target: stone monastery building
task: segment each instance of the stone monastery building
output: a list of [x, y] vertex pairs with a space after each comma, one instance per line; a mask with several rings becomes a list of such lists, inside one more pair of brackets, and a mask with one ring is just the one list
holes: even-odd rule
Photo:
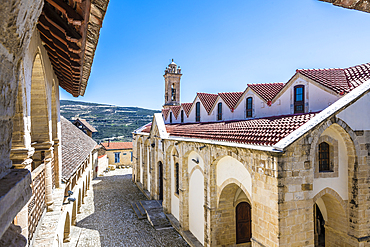
[[343, 69], [300, 69], [285, 83], [248, 84], [244, 91], [213, 94], [199, 92], [192, 103], [180, 103], [180, 87], [181, 69], [173, 62], [165, 69], [165, 103], [161, 114], [155, 114], [151, 123], [135, 131], [133, 135], [134, 166], [133, 179], [141, 189], [153, 199], [163, 200], [163, 209], [178, 227], [181, 234], [191, 243], [206, 246], [286, 246], [363, 246], [370, 246], [370, 63]]

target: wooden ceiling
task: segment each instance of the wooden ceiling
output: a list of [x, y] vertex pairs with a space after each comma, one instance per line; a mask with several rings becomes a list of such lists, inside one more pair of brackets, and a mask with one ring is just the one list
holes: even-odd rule
[[[43, 9], [38, 21], [37, 27], [40, 33], [41, 38], [50, 58], [54, 71], [58, 78], [60, 86], [75, 97], [77, 97], [84, 94], [91, 68], [92, 61], [95, 51], [100, 30], [109, 0], [45, 0]], [[92, 40], [90, 38], [89, 31], [94, 33]], [[85, 63], [85, 56], [89, 56], [88, 57]], [[90, 13], [92, 9], [94, 13]], [[90, 39], [87, 43], [87, 38]]]

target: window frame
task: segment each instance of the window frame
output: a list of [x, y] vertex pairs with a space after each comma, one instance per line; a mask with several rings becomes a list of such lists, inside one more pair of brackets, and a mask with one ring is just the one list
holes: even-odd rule
[[330, 145], [326, 142], [321, 142], [318, 146], [318, 154], [319, 168], [319, 172], [332, 172], [332, 170], [330, 167]]
[[196, 109], [195, 120], [196, 122], [200, 122], [200, 102], [197, 102], [196, 105]]
[[115, 163], [120, 163], [120, 152], [114, 152], [115, 158]]
[[[338, 177], [339, 175], [339, 156], [338, 152], [339, 148], [338, 144], [338, 140], [328, 135], [324, 135], [320, 136], [315, 145], [315, 149], [312, 154], [314, 156], [312, 160], [313, 164], [312, 165], [314, 168], [314, 178], [327, 178], [332, 177], [330, 178]], [[322, 142], [328, 143], [329, 147], [329, 169], [324, 171], [324, 170], [320, 171], [320, 161], [319, 163], [320, 156], [319, 147]]]
[[[305, 111], [305, 86], [303, 85], [296, 85], [294, 88], [294, 114], [299, 113], [304, 113]], [[302, 100], [297, 101], [297, 90], [301, 88], [302, 90]], [[297, 110], [298, 107], [302, 107], [302, 109], [301, 110]]]
[[[253, 115], [253, 97], [248, 97], [246, 100], [246, 118], [251, 118]], [[250, 99], [250, 105], [249, 104], [248, 100], [249, 101]], [[250, 106], [250, 108], [248, 107]]]
[[217, 106], [217, 120], [220, 120], [218, 121], [222, 120], [222, 102], [219, 102]]
[[175, 192], [178, 196], [179, 194], [179, 164], [177, 161], [175, 164], [175, 169], [174, 173], [175, 179], [174, 177], [175, 181]]

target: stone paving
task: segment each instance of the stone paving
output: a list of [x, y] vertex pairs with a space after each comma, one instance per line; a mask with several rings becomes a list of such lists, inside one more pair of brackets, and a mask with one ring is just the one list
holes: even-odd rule
[[103, 177], [98, 177], [92, 181], [92, 185], [93, 189], [88, 190], [87, 197], [85, 197], [85, 204], [82, 205], [82, 213], [77, 215], [77, 225], [71, 227], [71, 242], [63, 244], [63, 247], [86, 246], [168, 246], [180, 247], [188, 245], [182, 237], [173, 228], [164, 230], [155, 230], [150, 224], [147, 219], [139, 220], [130, 205], [130, 201], [146, 200], [146, 198], [134, 184], [131, 179], [131, 168], [129, 169], [118, 169], [111, 171]]

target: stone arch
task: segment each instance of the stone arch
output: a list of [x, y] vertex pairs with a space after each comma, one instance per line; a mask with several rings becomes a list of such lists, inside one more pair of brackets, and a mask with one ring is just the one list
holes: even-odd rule
[[137, 142], [137, 173], [136, 177], [137, 181], [138, 181], [142, 184], [143, 171], [142, 168], [143, 164], [142, 149], [143, 149], [142, 145], [143, 141], [141, 137], [140, 136]]
[[143, 153], [143, 180], [143, 187], [149, 191], [150, 190], [149, 186], [150, 187], [150, 150], [149, 152], [150, 144], [150, 140], [149, 138], [144, 142]]
[[[313, 208], [314, 216], [313, 220], [314, 226], [314, 232], [315, 242], [318, 243], [319, 241], [319, 235], [322, 235], [323, 231], [324, 231], [324, 240], [325, 245], [332, 246], [338, 246], [342, 244], [341, 236], [346, 235], [349, 229], [347, 209], [346, 203], [344, 201], [337, 192], [329, 188], [325, 188], [325, 189], [316, 194], [313, 199]], [[323, 216], [323, 220], [320, 220], [319, 214]], [[324, 227], [322, 230], [322, 226]]]
[[251, 201], [252, 189], [252, 178], [251, 174], [248, 169], [244, 165], [244, 164], [237, 159], [227, 155], [225, 155], [216, 160], [215, 166], [216, 172], [217, 198], [217, 204], [218, 204], [221, 193], [224, 187], [226, 187], [229, 183], [233, 183], [237, 184], [241, 188], [242, 188], [245, 194], [248, 195], [249, 200]]
[[78, 200], [77, 209], [77, 213], [81, 213], [82, 198], [82, 192], [80, 187], [78, 191], [79, 192], [78, 195]]
[[51, 140], [51, 133], [49, 123], [50, 118], [49, 113], [49, 109], [48, 105], [46, 88], [47, 88], [45, 71], [43, 63], [41, 57], [40, 53], [36, 53], [33, 64], [31, 80], [31, 140], [38, 143], [47, 142]]
[[82, 204], [86, 203], [85, 202], [85, 198], [84, 200], [85, 196], [85, 181], [83, 181], [82, 186]]
[[70, 220], [70, 216], [68, 211], [66, 214], [66, 215], [64, 227], [64, 231], [63, 240], [64, 243], [69, 242], [70, 242], [70, 225], [71, 227]]
[[[30, 144], [30, 140], [27, 140], [26, 133], [29, 134], [29, 130], [25, 120], [27, 116], [27, 109], [26, 98], [27, 98], [25, 86], [24, 72], [21, 68], [18, 79], [18, 90], [17, 94], [16, 101], [15, 113], [12, 120], [13, 121], [12, 144], [12, 149], [17, 148], [25, 148]], [[20, 67], [23, 68], [23, 64], [21, 61]]]
[[334, 190], [330, 188], [326, 188], [322, 190], [313, 197], [313, 204], [315, 204], [319, 198], [321, 198], [325, 195], [331, 195], [329, 196], [336, 199], [346, 213], [347, 211], [347, 204], [345, 200], [343, 200], [341, 196]]
[[222, 191], [223, 191], [225, 187], [231, 184], [236, 184], [240, 189], [246, 196], [248, 200], [248, 201], [251, 205], [252, 201], [251, 196], [243, 184], [239, 183], [241, 182], [234, 178], [230, 178], [226, 180], [225, 180], [218, 189], [219, 189], [220, 192], [217, 197], [217, 207], [219, 204], [220, 200]]
[[72, 225], [76, 225], [77, 221], [76, 222], [77, 212], [77, 201], [75, 201], [73, 202], [72, 211]]
[[[236, 245], [236, 234], [237, 236], [236, 229], [237, 231], [236, 209], [239, 204], [244, 202], [248, 203], [252, 211], [252, 203], [249, 196], [245, 193], [245, 188], [239, 187], [240, 183], [236, 180], [231, 180], [223, 185], [220, 193], [220, 197], [215, 212], [215, 220], [214, 224], [215, 228], [215, 242], [217, 246], [232, 246]], [[249, 213], [250, 217], [252, 216], [251, 210]], [[251, 221], [251, 217], [249, 220]], [[249, 227], [251, 228], [251, 224]], [[252, 234], [252, 232], [249, 233]]]

